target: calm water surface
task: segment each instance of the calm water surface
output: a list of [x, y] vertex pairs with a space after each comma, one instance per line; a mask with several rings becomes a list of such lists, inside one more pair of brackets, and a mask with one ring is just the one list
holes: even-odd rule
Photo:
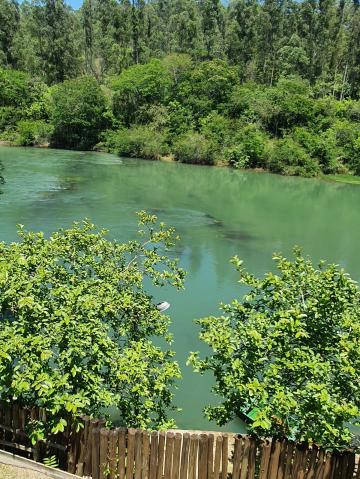
[[[180, 293], [169, 290], [156, 290], [155, 300], [168, 300], [172, 305], [170, 312], [173, 320], [174, 348], [183, 371], [183, 379], [176, 394], [176, 403], [184, 410], [176, 415], [178, 427], [196, 429], [220, 429], [203, 418], [202, 408], [207, 402], [216, 400], [210, 393], [212, 378], [195, 375], [185, 364], [189, 350], [206, 350], [197, 338], [198, 328], [192, 321], [196, 318], [217, 313], [219, 301], [227, 302], [243, 293], [228, 259], [237, 253], [250, 271], [260, 275], [272, 268], [271, 254], [276, 251], [289, 255], [294, 245], [299, 245], [315, 260], [324, 259], [344, 265], [355, 280], [360, 280], [360, 187], [314, 180], [282, 177], [268, 174], [119, 158], [105, 154], [17, 148], [0, 148], [0, 160], [3, 164], [6, 183], [2, 188], [3, 194], [0, 198], [0, 240], [11, 241], [16, 240], [16, 224], [23, 223], [27, 228], [48, 232], [86, 217], [100, 226], [109, 228], [112, 236], [124, 241], [135, 235], [137, 228], [134, 213], [138, 210], [145, 209], [158, 215], [161, 220], [176, 227], [182, 239], [176, 250], [182, 265], [188, 272], [186, 289]], [[242, 432], [244, 426], [239, 422], [234, 422], [223, 429]]]

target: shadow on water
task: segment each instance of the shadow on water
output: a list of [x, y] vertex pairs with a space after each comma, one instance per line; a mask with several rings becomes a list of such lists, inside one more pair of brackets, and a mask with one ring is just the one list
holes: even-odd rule
[[252, 241], [258, 238], [256, 238], [256, 237], [251, 234], [244, 231], [229, 230], [224, 233], [224, 238], [229, 240], [242, 241]]
[[3, 192], [3, 191], [1, 187], [1, 185], [5, 184], [5, 179], [3, 175], [4, 167], [1, 161], [0, 162], [0, 196]]

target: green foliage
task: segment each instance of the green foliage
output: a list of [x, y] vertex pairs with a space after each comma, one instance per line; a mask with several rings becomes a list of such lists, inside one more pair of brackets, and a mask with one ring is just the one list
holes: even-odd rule
[[214, 374], [216, 382], [214, 390], [223, 399], [220, 405], [209, 406], [205, 409], [207, 416], [222, 425], [236, 417], [249, 412], [255, 407], [259, 410], [255, 419], [249, 426], [252, 431], [263, 436], [284, 436], [301, 441], [308, 441], [330, 447], [345, 446], [351, 443], [349, 424], [360, 420], [360, 384], [358, 380], [358, 373], [360, 366], [360, 292], [356, 283], [339, 267], [322, 263], [316, 267], [296, 249], [294, 261], [278, 255], [273, 257], [278, 271], [268, 273], [260, 280], [244, 270], [239, 258], [232, 259], [240, 274], [240, 281], [248, 289], [241, 301], [235, 300], [230, 304], [221, 306], [224, 315], [217, 317], [210, 317], [198, 321], [201, 328], [200, 338], [211, 348], [211, 353], [204, 359], [200, 359], [198, 353], [192, 353], [189, 359], [199, 373], [210, 371]]
[[237, 73], [235, 68], [228, 65], [224, 61], [216, 60], [211, 61], [204, 61], [197, 65], [179, 87], [179, 98], [186, 107], [190, 108], [197, 117], [203, 117], [214, 110], [221, 110], [223, 106], [228, 100], [232, 92], [233, 88], [239, 81]]
[[157, 60], [153, 60], [144, 65], [135, 65], [122, 72], [121, 75], [112, 80], [111, 85], [114, 92], [113, 105], [115, 116], [119, 119], [123, 120], [127, 126], [136, 120], [139, 108], [145, 105], [164, 102], [166, 100], [171, 83], [171, 75], [161, 61]]
[[19, 23], [19, 9], [18, 4], [14, 1], [0, 0], [0, 66], [4, 65], [5, 66], [10, 65], [14, 67], [15, 61], [12, 49], [13, 49], [14, 36], [16, 35]]
[[59, 466], [57, 459], [55, 455], [47, 457], [46, 456], [43, 460], [44, 465], [45, 465], [52, 468], [58, 468]]
[[0, 69], [0, 107], [9, 107], [22, 108], [30, 104], [34, 95], [32, 90], [33, 82], [31, 78], [27, 73], [11, 69]]
[[231, 167], [238, 169], [248, 168], [250, 165], [250, 159], [243, 145], [239, 144], [239, 145], [227, 147], [224, 151], [224, 158]]
[[194, 125], [193, 116], [190, 110], [182, 105], [181, 103], [176, 100], [168, 103], [168, 120], [166, 126], [170, 137], [173, 138], [177, 136], [187, 132], [193, 129]]
[[229, 119], [223, 116], [216, 112], [213, 112], [205, 117], [199, 120], [201, 133], [208, 139], [216, 143], [220, 144], [224, 144], [231, 132], [231, 123]]
[[105, 96], [100, 87], [94, 78], [88, 76], [84, 76], [73, 80], [68, 80], [54, 87], [51, 92], [51, 101], [50, 112], [51, 122], [54, 128], [52, 139], [52, 146], [73, 149], [91, 149], [99, 140], [101, 131], [106, 128], [109, 121], [107, 113], [107, 104]]
[[[47, 434], [60, 432], [84, 414], [99, 416], [106, 407], [117, 407], [124, 425], [144, 428], [172, 426], [173, 421], [167, 417], [172, 407], [172, 392], [175, 379], [179, 377], [179, 368], [166, 344], [171, 338], [168, 329], [170, 319], [159, 312], [152, 297], [146, 290], [144, 284], [158, 286], [171, 285], [180, 289], [183, 284], [184, 273], [167, 254], [177, 238], [173, 229], [156, 223], [156, 217], [140, 212], [139, 217], [139, 238], [122, 244], [106, 239], [106, 231], [98, 229], [87, 221], [74, 224], [72, 228], [55, 232], [47, 240], [42, 233], [27, 232], [21, 227], [18, 241], [10, 244], [0, 243], [0, 400], [11, 402], [15, 397], [20, 405], [47, 407], [47, 419], [32, 424], [32, 441], [44, 438]], [[157, 346], [159, 342], [164, 345], [165, 350]]]
[[41, 120], [22, 120], [17, 123], [16, 131], [12, 135], [12, 143], [17, 146], [32, 146], [45, 145], [49, 143], [53, 130], [52, 125]]
[[7, 106], [3, 107], [0, 107], [0, 132], [7, 130], [10, 130], [15, 127], [16, 123], [21, 119], [22, 115], [22, 114], [21, 110], [13, 106]]
[[146, 126], [140, 126], [134, 126], [128, 129], [121, 129], [117, 131], [110, 131], [105, 135], [104, 144], [108, 151], [118, 154], [120, 156], [125, 156], [149, 159], [158, 159], [162, 156], [168, 154], [168, 147], [166, 143], [166, 136], [159, 131], [156, 131]]
[[288, 175], [303, 176], [308, 177], [315, 176], [320, 173], [320, 168], [317, 162], [313, 159], [311, 157], [301, 145], [297, 143], [290, 137], [286, 137], [286, 138], [276, 141], [269, 150], [268, 155], [268, 166], [271, 172]]
[[242, 151], [242, 155], [248, 159], [247, 163], [249, 167], [265, 167], [266, 152], [267, 144], [267, 137], [265, 133], [261, 130], [254, 124], [249, 124], [239, 130], [235, 135], [235, 139], [237, 143], [237, 148]]
[[180, 137], [177, 141], [174, 142], [172, 149], [176, 160], [185, 163], [206, 164], [210, 165], [215, 163], [215, 150], [214, 143], [207, 139], [201, 134], [194, 132], [189, 132]]

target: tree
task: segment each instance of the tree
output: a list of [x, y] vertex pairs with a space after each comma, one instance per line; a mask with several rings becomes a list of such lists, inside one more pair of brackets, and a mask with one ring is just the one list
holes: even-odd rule
[[286, 45], [282, 47], [279, 51], [279, 73], [284, 76], [295, 75], [301, 77], [306, 71], [309, 64], [309, 60], [307, 56], [301, 40], [297, 34], [293, 34]]
[[259, 5], [257, 0], [236, 0], [230, 3], [228, 14], [227, 37], [227, 55], [230, 62], [235, 65], [239, 66], [242, 77], [248, 79], [253, 77], [254, 70], [258, 46], [258, 39], [259, 33], [257, 25], [259, 21]]
[[213, 351], [204, 359], [193, 353], [190, 358], [196, 370], [202, 373], [212, 371], [216, 379], [215, 392], [223, 398], [220, 405], [206, 407], [206, 416], [223, 424], [256, 408], [256, 418], [249, 426], [252, 431], [262, 435], [284, 436], [301, 441], [313, 441], [321, 445], [334, 447], [347, 445], [351, 440], [349, 424], [358, 421], [360, 413], [360, 384], [358, 380], [358, 373], [360, 366], [360, 292], [356, 283], [338, 266], [321, 263], [317, 268], [296, 249], [293, 261], [277, 255], [273, 257], [279, 273], [267, 273], [264, 278], [260, 279], [245, 271], [240, 260], [236, 257], [232, 260], [240, 274], [240, 282], [248, 288], [241, 301], [235, 300], [230, 304], [221, 306], [224, 312], [223, 316], [206, 318], [199, 321], [201, 329], [200, 337]]
[[221, 0], [198, 0], [198, 6], [202, 20], [202, 25], [206, 54], [206, 59], [223, 58], [224, 54], [225, 21], [224, 18], [224, 8], [220, 1]]
[[68, 80], [61, 84], [54, 86], [51, 93], [50, 118], [54, 128], [52, 139], [52, 144], [58, 147], [74, 149], [90, 149], [99, 141], [101, 131], [105, 129], [109, 123], [109, 118], [107, 114], [107, 102], [104, 94], [94, 78], [89, 76], [85, 76], [72, 80]]
[[121, 119], [128, 125], [136, 120], [139, 108], [150, 104], [159, 103], [166, 101], [171, 83], [170, 73], [160, 60], [155, 59], [144, 65], [134, 65], [123, 72], [117, 77], [113, 79], [112, 86], [114, 93], [113, 103], [114, 107], [114, 113], [117, 118]]
[[200, 13], [195, 0], [172, 0], [173, 12], [170, 18], [170, 31], [174, 32], [173, 35], [173, 51], [190, 54], [194, 58], [198, 59], [203, 57], [205, 53], [204, 46], [204, 38], [202, 30], [201, 18]]
[[360, 88], [360, 19], [360, 4], [358, 0], [354, 0], [350, 12], [350, 33], [349, 46], [347, 54], [348, 55], [349, 73], [348, 75], [351, 86], [351, 94], [359, 96]]
[[[63, 0], [39, 0], [29, 4], [25, 3], [23, 7], [25, 17], [19, 32], [20, 42], [17, 46], [21, 60], [21, 64], [30, 64], [35, 69], [33, 73], [43, 77], [48, 84], [54, 84], [75, 76], [79, 73], [80, 59], [80, 48], [82, 37], [78, 18], [66, 4]], [[25, 52], [20, 51], [25, 47]], [[36, 61], [32, 58], [26, 57], [35, 57]]]
[[13, 43], [14, 37], [19, 26], [20, 17], [19, 13], [18, 4], [13, 0], [0, 0], [0, 65], [8, 65], [15, 66], [16, 62], [13, 52]]
[[47, 409], [47, 422], [32, 423], [32, 440], [42, 439], [48, 434], [63, 431], [67, 424], [75, 424], [82, 414], [98, 416], [107, 407], [116, 407], [124, 425], [143, 428], [172, 426], [173, 422], [167, 415], [172, 406], [172, 392], [174, 380], [179, 377], [179, 368], [172, 358], [173, 354], [167, 347], [163, 350], [152, 341], [156, 337], [164, 344], [171, 339], [168, 331], [169, 317], [161, 314], [144, 284], [182, 286], [184, 274], [175, 261], [168, 258], [167, 253], [176, 240], [174, 230], [163, 225], [156, 225], [156, 217], [139, 212], [140, 237], [123, 244], [106, 239], [106, 230], [100, 230], [87, 221], [76, 223], [70, 228], [53, 233], [47, 240], [42, 233], [26, 232], [21, 226], [19, 242], [8, 244], [0, 243], [0, 400], [11, 402], [15, 398], [21, 406], [39, 406]]
[[204, 116], [208, 114], [211, 110], [221, 109], [228, 100], [234, 87], [239, 81], [237, 73], [235, 68], [227, 65], [226, 62], [217, 59], [210, 61], [204, 61], [197, 65], [192, 69], [179, 87], [179, 98], [185, 106], [191, 108], [195, 115]]

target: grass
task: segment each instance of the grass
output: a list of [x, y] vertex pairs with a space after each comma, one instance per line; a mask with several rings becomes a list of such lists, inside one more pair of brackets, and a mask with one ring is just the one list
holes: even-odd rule
[[3, 479], [49, 479], [49, 476], [30, 470], [12, 466], [0, 464], [0, 478]]
[[324, 176], [324, 180], [325, 179], [332, 181], [341, 183], [354, 184], [360, 185], [360, 176], [356, 176], [347, 174], [340, 174], [336, 175], [328, 175]]

